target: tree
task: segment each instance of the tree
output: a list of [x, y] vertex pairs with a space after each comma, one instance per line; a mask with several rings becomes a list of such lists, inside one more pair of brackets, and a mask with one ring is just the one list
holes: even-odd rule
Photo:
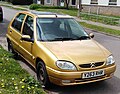
[[79, 0], [79, 6], [78, 13], [78, 17], [80, 17], [80, 13], [82, 9], [82, 7], [81, 0]]
[[69, 6], [70, 0], [65, 0], [65, 5], [66, 9], [69, 9]]
[[41, 4], [44, 5], [44, 0], [41, 0]]

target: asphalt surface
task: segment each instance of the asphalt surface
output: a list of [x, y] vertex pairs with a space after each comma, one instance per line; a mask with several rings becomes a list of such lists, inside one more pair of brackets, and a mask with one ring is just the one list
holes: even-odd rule
[[[114, 56], [116, 61], [117, 69], [114, 76], [110, 79], [105, 81], [94, 83], [86, 84], [82, 85], [70, 86], [61, 87], [54, 85], [49, 89], [46, 90], [50, 93], [48, 94], [120, 94], [120, 63], [119, 65], [120, 57], [120, 39], [110, 36], [99, 33], [93, 32], [94, 33], [95, 37], [94, 39], [104, 46], [105, 47], [110, 51], [112, 52]], [[11, 9], [3, 7], [4, 13], [4, 21], [0, 23], [0, 43], [6, 50], [7, 46], [5, 38], [5, 36], [7, 29], [8, 25], [10, 21], [14, 16], [17, 11], [18, 13], [18, 10]], [[20, 65], [30, 73], [31, 75], [37, 77], [34, 75], [36, 75], [35, 73], [28, 64], [23, 61], [24, 60], [19, 60]], [[92, 32], [92, 31], [86, 29], [87, 32]]]

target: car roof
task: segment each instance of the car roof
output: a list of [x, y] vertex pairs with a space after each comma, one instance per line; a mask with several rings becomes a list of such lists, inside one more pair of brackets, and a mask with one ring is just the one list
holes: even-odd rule
[[73, 18], [73, 17], [68, 15], [55, 13], [53, 12], [48, 12], [36, 11], [33, 10], [29, 11], [24, 11], [25, 14], [26, 12], [32, 14], [36, 15], [38, 17], [43, 18], [47, 17], [48, 18]]

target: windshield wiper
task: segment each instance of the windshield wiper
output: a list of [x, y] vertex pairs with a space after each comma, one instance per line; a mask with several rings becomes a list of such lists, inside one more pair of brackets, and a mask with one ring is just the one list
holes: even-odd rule
[[90, 37], [88, 36], [79, 36], [81, 37], [77, 38], [77, 40], [83, 40], [90, 39]]
[[39, 40], [42, 41], [65, 41], [78, 40], [83, 40], [90, 39], [90, 37], [88, 36], [80, 36], [82, 37], [74, 38], [57, 38], [45, 40]]
[[73, 38], [57, 38], [53, 39], [53, 41], [62, 41], [73, 40]]

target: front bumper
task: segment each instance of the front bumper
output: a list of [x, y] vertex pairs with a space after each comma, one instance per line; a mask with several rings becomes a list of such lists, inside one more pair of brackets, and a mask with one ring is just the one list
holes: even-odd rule
[[[116, 69], [116, 65], [111, 65], [113, 66], [110, 66], [106, 68], [101, 68], [104, 70], [105, 74], [105, 75], [98, 77], [86, 79], [82, 79], [82, 75], [84, 72], [88, 72], [86, 71], [79, 72], [81, 71], [75, 72], [63, 72], [55, 70], [51, 68], [47, 67], [47, 71], [49, 76], [50, 82], [51, 82], [58, 85], [62, 86], [69, 85], [73, 85], [82, 84], [94, 82], [100, 81], [108, 79], [112, 77]], [[96, 70], [90, 70], [90, 72], [94, 71], [98, 71]]]

